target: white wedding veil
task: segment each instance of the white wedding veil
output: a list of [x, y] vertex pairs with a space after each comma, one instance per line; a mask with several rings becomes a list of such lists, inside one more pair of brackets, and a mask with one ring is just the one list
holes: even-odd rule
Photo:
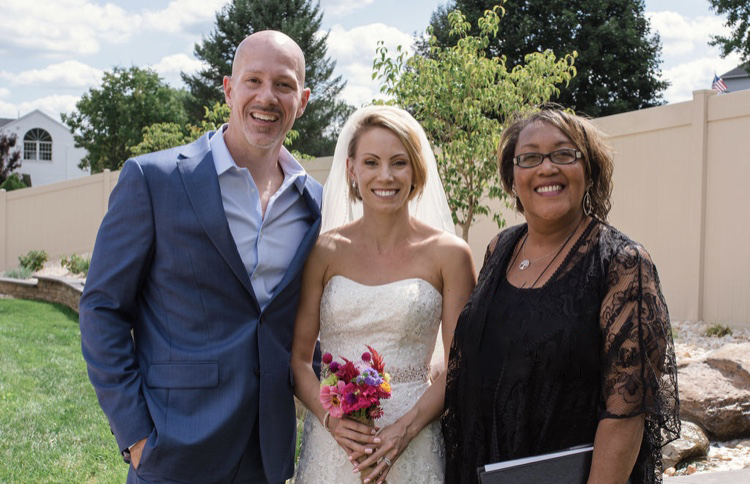
[[427, 177], [422, 195], [415, 198], [409, 202], [409, 214], [424, 223], [455, 235], [455, 228], [443, 186], [438, 173], [435, 157], [423, 128], [407, 111], [396, 107], [383, 105], [371, 105], [359, 109], [352, 114], [346, 122], [339, 135], [329, 175], [325, 184], [323, 193], [321, 233], [344, 225], [360, 218], [363, 212], [362, 202], [351, 200], [348, 195], [349, 183], [346, 164], [349, 143], [360, 121], [368, 115], [379, 112], [389, 111], [400, 116], [417, 135], [421, 145], [421, 152], [427, 168]]

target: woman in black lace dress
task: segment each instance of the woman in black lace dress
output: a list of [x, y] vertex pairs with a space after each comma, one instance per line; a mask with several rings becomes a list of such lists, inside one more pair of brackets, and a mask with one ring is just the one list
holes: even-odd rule
[[514, 195], [517, 209], [528, 223], [504, 230], [490, 243], [478, 283], [459, 320], [451, 351], [443, 428], [447, 453], [446, 483], [477, 483], [476, 468], [488, 463], [557, 451], [581, 444], [595, 444], [588, 483], [661, 483], [661, 445], [679, 434], [676, 366], [668, 314], [655, 266], [644, 248], [605, 222], [610, 208], [612, 157], [601, 133], [587, 120], [555, 108], [519, 117], [504, 131], [497, 156], [504, 190]]

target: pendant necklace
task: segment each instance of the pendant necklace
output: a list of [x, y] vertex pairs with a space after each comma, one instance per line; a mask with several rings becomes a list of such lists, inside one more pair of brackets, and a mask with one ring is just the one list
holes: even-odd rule
[[[533, 263], [548, 257], [553, 253], [559, 249], [559, 246], [552, 251], [545, 255], [541, 257], [537, 258], [533, 260], [529, 260], [526, 256], [525, 246], [526, 240], [528, 237], [528, 232], [523, 242], [522, 246], [523, 260], [519, 264], [519, 270], [523, 271], [529, 267]], [[563, 243], [567, 242], [567, 238]]]
[[579, 223], [575, 226], [573, 230], [566, 238], [561, 245], [542, 257], [537, 258], [533, 260], [529, 260], [526, 256], [525, 244], [528, 238], [528, 231], [525, 237], [521, 248], [523, 255], [523, 260], [520, 262], [518, 267], [520, 271], [523, 271], [529, 267], [533, 263], [546, 258], [556, 252], [559, 252], [568, 242], [577, 229], [580, 224], [580, 220]]

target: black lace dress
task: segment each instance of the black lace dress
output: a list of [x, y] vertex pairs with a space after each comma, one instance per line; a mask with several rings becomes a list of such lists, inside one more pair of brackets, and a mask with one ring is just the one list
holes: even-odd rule
[[661, 445], [679, 435], [676, 366], [668, 313], [654, 265], [644, 249], [611, 226], [592, 220], [549, 281], [539, 288], [520, 289], [510, 285], [505, 276], [515, 245], [527, 230], [525, 224], [502, 231], [494, 251], [487, 254], [477, 286], [460, 317], [450, 355], [443, 430], [446, 443], [446, 484], [477, 483], [476, 467], [488, 463], [546, 453], [593, 442], [599, 419], [645, 415], [644, 439], [631, 478], [632, 484], [661, 482]]

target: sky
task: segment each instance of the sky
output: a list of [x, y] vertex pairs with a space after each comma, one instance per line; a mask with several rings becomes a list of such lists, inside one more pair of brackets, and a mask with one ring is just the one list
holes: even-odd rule
[[[0, 99], [0, 118], [16, 118], [38, 108], [58, 120], [60, 112], [71, 113], [83, 93], [99, 85], [103, 73], [115, 67], [149, 66], [173, 87], [184, 87], [179, 72], [193, 73], [201, 68], [201, 62], [193, 56], [194, 45], [214, 30], [215, 13], [229, 0], [0, 0]], [[341, 96], [356, 107], [365, 104], [378, 94], [378, 83], [372, 80], [372, 62], [378, 40], [383, 40], [392, 53], [399, 44], [411, 51], [414, 34], [423, 34], [433, 11], [446, 0], [320, 0], [323, 33], [328, 32], [328, 56], [337, 63], [335, 72], [348, 82]], [[663, 94], [666, 102], [673, 103], [690, 100], [694, 90], [710, 88], [714, 73], [723, 74], [741, 63], [735, 53], [722, 60], [718, 47], [708, 46], [710, 35], [726, 33], [725, 20], [710, 10], [708, 0], [646, 0], [646, 14], [662, 42], [662, 76], [672, 84]]]

